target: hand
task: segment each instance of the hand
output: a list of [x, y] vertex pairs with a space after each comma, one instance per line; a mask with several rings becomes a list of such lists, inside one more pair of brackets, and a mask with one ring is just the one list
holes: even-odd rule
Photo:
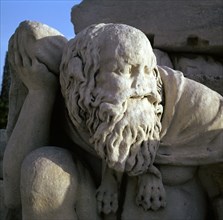
[[35, 58], [32, 59], [25, 54], [24, 53], [22, 57], [19, 51], [14, 50], [13, 53], [10, 58], [10, 62], [13, 67], [14, 70], [22, 81], [29, 91], [32, 90], [51, 90], [55, 91], [57, 89], [58, 85], [58, 77], [48, 70], [45, 64], [41, 63]]
[[67, 40], [61, 36], [58, 36], [58, 32], [52, 29], [47, 26], [37, 23], [33, 22], [22, 22], [17, 29], [15, 33], [11, 38], [9, 44], [9, 61], [11, 66], [28, 89], [29, 90], [47, 90], [54, 91], [58, 87], [58, 83], [59, 67], [63, 48]]

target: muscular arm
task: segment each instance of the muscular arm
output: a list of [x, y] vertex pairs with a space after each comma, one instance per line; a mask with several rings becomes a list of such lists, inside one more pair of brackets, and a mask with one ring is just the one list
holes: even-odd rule
[[58, 88], [58, 82], [59, 66], [63, 48], [66, 42], [66, 39], [60, 36], [59, 32], [45, 25], [34, 22], [25, 21], [21, 23], [14, 34], [11, 38], [9, 44], [9, 62], [17, 77], [27, 89], [28, 93], [24, 100], [18, 119], [15, 124], [7, 145], [3, 160], [4, 189], [5, 199], [5, 203], [8, 208], [18, 208], [21, 202], [20, 195], [20, 171], [22, 163], [27, 154], [28, 154], [35, 149], [44, 146], [49, 145], [49, 136], [52, 111]]
[[50, 124], [53, 106], [55, 98], [55, 92], [42, 90], [30, 90], [25, 100], [15, 127], [9, 140], [4, 156], [3, 167], [4, 165], [4, 177], [5, 197], [5, 201], [6, 205], [12, 208], [17, 207], [20, 203], [20, 171], [22, 163], [26, 155], [36, 148], [50, 144], [49, 143], [49, 138]]

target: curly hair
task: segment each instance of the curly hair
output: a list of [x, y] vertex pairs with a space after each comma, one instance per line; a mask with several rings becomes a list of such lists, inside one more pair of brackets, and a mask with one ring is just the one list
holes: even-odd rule
[[[90, 131], [93, 123], [93, 127], [95, 127], [99, 124], [98, 117], [94, 117], [96, 113], [95, 108], [100, 106], [103, 94], [92, 94], [93, 89], [96, 87], [95, 79], [100, 68], [100, 50], [103, 49], [104, 43], [111, 43], [108, 41], [115, 41], [125, 39], [127, 38], [132, 40], [137, 38], [144, 39], [144, 38], [149, 42], [145, 35], [139, 30], [130, 26], [122, 24], [109, 24], [103, 24], [91, 25], [78, 34], [75, 38], [69, 41], [64, 50], [60, 67], [60, 78], [61, 90], [64, 97], [69, 116], [75, 127], [86, 126], [87, 123]], [[157, 80], [157, 91], [161, 94], [162, 83], [158, 70], [153, 72], [155, 73]], [[156, 58], [155, 55], [151, 58], [155, 67], [156, 65]], [[140, 45], [141, 41], [133, 41]], [[122, 45], [122, 41], [118, 46]], [[124, 34], [125, 38], [122, 38]]]

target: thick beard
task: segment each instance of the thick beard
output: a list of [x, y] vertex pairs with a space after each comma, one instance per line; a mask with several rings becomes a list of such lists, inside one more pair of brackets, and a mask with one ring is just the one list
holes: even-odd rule
[[96, 128], [92, 133], [91, 142], [95, 147], [96, 151], [102, 159], [106, 160], [109, 167], [119, 172], [126, 172], [130, 175], [138, 175], [147, 171], [149, 167], [153, 164], [159, 144], [159, 134], [161, 130], [161, 124], [160, 120], [162, 112], [162, 106], [159, 104], [153, 105], [145, 98], [143, 99], [131, 99], [127, 101], [122, 105], [116, 106], [106, 103], [101, 104], [99, 109], [95, 110], [95, 113], [100, 119], [98, 123], [92, 127]]

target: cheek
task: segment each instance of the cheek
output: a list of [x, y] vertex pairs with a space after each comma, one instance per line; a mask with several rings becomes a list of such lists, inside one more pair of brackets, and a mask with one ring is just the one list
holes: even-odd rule
[[131, 78], [119, 77], [114, 84], [115, 89], [117, 92], [118, 93], [123, 94], [121, 95], [125, 94], [127, 98], [128, 97], [131, 95], [131, 88], [132, 80]]
[[156, 87], [157, 83], [156, 78], [152, 75], [148, 76], [146, 79], [146, 83], [149, 88], [151, 88], [151, 91], [156, 91], [157, 88]]
[[120, 100], [121, 100], [129, 96], [131, 92], [130, 87], [131, 89], [131, 79], [130, 79], [116, 75], [118, 74], [108, 73], [110, 74], [104, 74], [96, 79], [97, 91], [103, 94], [103, 96], [114, 98]]

